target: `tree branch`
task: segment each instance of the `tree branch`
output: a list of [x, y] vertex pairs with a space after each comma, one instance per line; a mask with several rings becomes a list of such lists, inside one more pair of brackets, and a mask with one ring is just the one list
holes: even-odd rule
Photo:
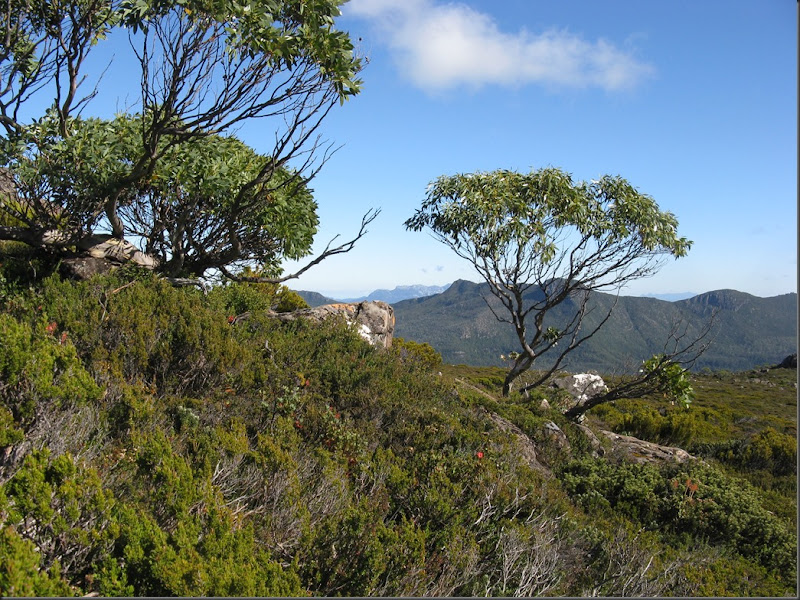
[[311, 268], [319, 264], [324, 260], [332, 256], [339, 254], [346, 253], [352, 250], [356, 242], [360, 240], [369, 231], [365, 228], [377, 218], [380, 213], [380, 209], [371, 209], [362, 218], [360, 229], [354, 238], [338, 246], [331, 248], [331, 245], [338, 235], [331, 240], [321, 254], [297, 271], [288, 275], [277, 277], [258, 277], [237, 275], [230, 272], [225, 266], [221, 266], [220, 270], [225, 277], [237, 282], [260, 283], [270, 283], [275, 284], [280, 283], [297, 278]]

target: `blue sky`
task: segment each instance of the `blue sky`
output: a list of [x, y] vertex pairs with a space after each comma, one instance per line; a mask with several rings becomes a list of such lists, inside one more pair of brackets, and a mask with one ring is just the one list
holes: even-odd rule
[[[405, 284], [443, 285], [460, 278], [478, 280], [472, 269], [429, 235], [404, 231], [403, 223], [423, 201], [427, 184], [440, 175], [506, 168], [523, 171], [548, 166], [560, 167], [581, 181], [605, 174], [620, 174], [679, 218], [679, 232], [695, 242], [688, 257], [667, 263], [656, 276], [631, 284], [623, 294], [698, 292], [730, 288], [765, 297], [797, 290], [797, 3], [793, 0], [590, 1], [480, 0], [453, 2], [434, 0], [350, 0], [337, 27], [348, 31], [367, 60], [363, 92], [328, 116], [323, 135], [341, 147], [313, 182], [322, 223], [315, 247], [319, 252], [334, 235], [353, 236], [366, 210], [381, 207], [382, 213], [352, 252], [331, 258], [289, 284], [292, 288], [317, 291], [333, 297], [348, 297]], [[269, 133], [253, 123], [238, 134], [258, 150], [258, 140]]]

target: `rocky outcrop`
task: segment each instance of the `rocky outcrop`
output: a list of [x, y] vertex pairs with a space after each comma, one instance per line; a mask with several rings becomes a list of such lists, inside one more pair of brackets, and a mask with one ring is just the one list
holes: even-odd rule
[[609, 440], [612, 446], [611, 453], [619, 456], [625, 460], [637, 463], [655, 463], [672, 462], [680, 463], [697, 459], [681, 448], [664, 446], [629, 436], [618, 434], [604, 430], [598, 432]]
[[357, 326], [359, 334], [372, 345], [385, 348], [391, 348], [395, 324], [394, 310], [389, 304], [379, 301], [364, 301], [356, 303], [341, 303], [329, 304], [307, 309], [303, 309], [287, 313], [271, 313], [273, 317], [285, 321], [290, 321], [300, 318], [320, 322], [333, 316], [341, 316], [348, 322]]
[[551, 471], [541, 463], [537, 455], [535, 444], [520, 428], [510, 421], [501, 416], [489, 411], [482, 407], [478, 407], [478, 410], [486, 415], [499, 430], [510, 435], [514, 441], [520, 456], [530, 467], [539, 472], [548, 476], [552, 475]]
[[553, 380], [551, 385], [556, 388], [566, 391], [573, 400], [571, 404], [563, 408], [564, 412], [583, 405], [586, 401], [597, 396], [608, 392], [608, 388], [603, 380], [599, 375], [587, 373], [581, 373], [559, 377]]
[[147, 269], [154, 270], [158, 265], [158, 261], [154, 258], [141, 252], [138, 248], [128, 241], [115, 238], [109, 235], [93, 235], [82, 240], [78, 244], [80, 256], [64, 258], [61, 266], [63, 274], [74, 279], [86, 280], [95, 275], [107, 273], [116, 267], [125, 264], [134, 264]]
[[797, 369], [797, 353], [793, 353], [785, 358], [781, 363], [777, 365], [777, 368], [792, 368]]
[[61, 271], [63, 275], [72, 279], [83, 280], [87, 280], [96, 275], [103, 275], [108, 273], [118, 265], [106, 259], [93, 257], [82, 257], [66, 258], [61, 261]]
[[552, 421], [548, 421], [544, 423], [543, 431], [544, 435], [549, 439], [552, 446], [556, 448], [559, 452], [568, 453], [571, 451], [571, 445], [565, 433]]
[[109, 235], [94, 235], [79, 241], [79, 248], [89, 257], [100, 259], [106, 259], [123, 264], [133, 263], [144, 268], [153, 269], [158, 266], [158, 260], [153, 257], [143, 253], [134, 245], [128, 241], [115, 238]]
[[588, 427], [584, 425], [576, 423], [575, 425], [583, 434], [589, 443], [591, 450], [591, 455], [595, 458], [605, 455], [605, 449], [596, 434]]

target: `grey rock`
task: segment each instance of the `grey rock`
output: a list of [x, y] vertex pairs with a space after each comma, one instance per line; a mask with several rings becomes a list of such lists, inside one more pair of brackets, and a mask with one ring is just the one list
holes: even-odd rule
[[553, 421], [547, 421], [544, 425], [544, 432], [547, 437], [549, 437], [552, 443], [559, 451], [568, 452], [571, 450], [571, 446], [567, 437], [561, 429]]
[[591, 455], [596, 458], [605, 455], [605, 449], [596, 434], [588, 427], [584, 425], [575, 423], [575, 425], [584, 435], [588, 439], [591, 449], [592, 447]]
[[[603, 380], [599, 375], [590, 373], [582, 373], [558, 377], [551, 383], [552, 387], [566, 391], [573, 400], [565, 406], [562, 404], [559, 408], [565, 413], [577, 406], [581, 406], [588, 400], [597, 396], [608, 392], [608, 388]], [[584, 420], [585, 415], [582, 414], [575, 420], [579, 423]]]
[[158, 261], [153, 257], [143, 253], [135, 246], [129, 242], [115, 238], [109, 235], [94, 235], [80, 241], [79, 248], [87, 255], [94, 258], [107, 259], [123, 264], [132, 262], [144, 268], [153, 269], [158, 266]]
[[66, 258], [61, 261], [61, 270], [62, 274], [72, 279], [83, 280], [87, 280], [96, 275], [106, 274], [117, 266], [110, 261], [102, 258], [90, 257], [80, 257], [76, 258]]
[[528, 466], [541, 473], [549, 477], [552, 476], [552, 472], [539, 460], [534, 443], [521, 429], [510, 421], [501, 416], [489, 411], [482, 407], [478, 407], [479, 411], [487, 416], [499, 430], [510, 435], [515, 442], [519, 455]]
[[395, 324], [394, 310], [389, 304], [380, 301], [364, 302], [354, 303], [341, 303], [329, 304], [307, 309], [303, 309], [287, 313], [271, 313], [272, 317], [285, 321], [290, 321], [301, 318], [319, 322], [331, 317], [340, 316], [350, 323], [356, 326], [360, 335], [372, 345], [387, 348], [391, 348]]
[[552, 385], [557, 388], [567, 391], [576, 401], [579, 405], [596, 396], [607, 392], [608, 389], [602, 378], [598, 375], [589, 373], [580, 373], [582, 374], [567, 375], [553, 380]]
[[600, 429], [599, 433], [609, 439], [612, 444], [612, 451], [619, 456], [628, 461], [636, 463], [656, 463], [671, 462], [681, 463], [697, 459], [681, 448], [665, 446], [646, 441], [630, 436], [623, 435]]

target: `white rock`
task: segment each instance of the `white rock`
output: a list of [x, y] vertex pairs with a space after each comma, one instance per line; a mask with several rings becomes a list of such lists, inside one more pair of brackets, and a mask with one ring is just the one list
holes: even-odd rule
[[567, 391], [576, 401], [579, 405], [594, 397], [607, 392], [608, 388], [601, 377], [598, 375], [586, 373], [569, 375], [555, 379], [552, 385], [557, 388]]

